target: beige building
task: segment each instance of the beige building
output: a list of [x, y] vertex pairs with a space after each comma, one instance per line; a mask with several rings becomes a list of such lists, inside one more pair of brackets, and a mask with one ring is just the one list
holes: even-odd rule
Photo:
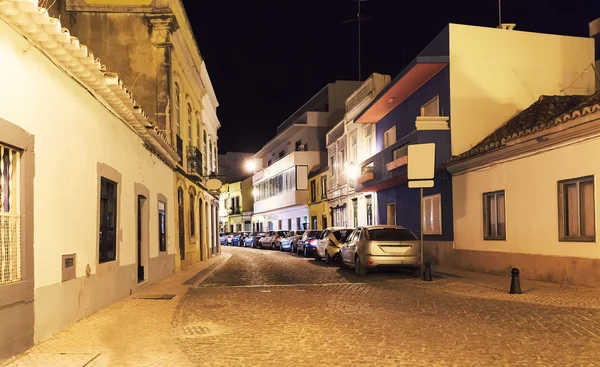
[[544, 96], [470, 150], [452, 159], [447, 167], [453, 175], [453, 194], [455, 241], [455, 249], [450, 260], [456, 267], [506, 275], [512, 266], [520, 269], [522, 277], [577, 285], [600, 286], [600, 250], [597, 233], [599, 222], [596, 178], [600, 175], [598, 164], [600, 160], [600, 93], [592, 96]]
[[50, 17], [47, 11], [31, 1], [1, 1], [0, 6], [0, 49], [2, 67], [0, 73], [0, 254], [0, 361], [46, 339], [67, 326], [139, 290], [141, 285], [153, 282], [173, 273], [177, 254], [173, 168], [177, 167], [178, 155], [156, 123], [154, 104], [147, 101], [151, 109], [144, 110], [125, 86], [120, 76], [99, 62], [98, 57], [116, 60], [119, 47], [97, 48], [102, 54], [92, 54], [82, 38], [75, 38], [58, 19]]
[[103, 55], [103, 61], [122, 76], [124, 83], [129, 86], [136, 97], [137, 102], [144, 106], [149, 117], [167, 137], [179, 156], [173, 177], [174, 185], [174, 195], [177, 201], [176, 223], [177, 229], [177, 243], [176, 270], [183, 269], [199, 261], [219, 253], [217, 232], [218, 222], [218, 192], [209, 192], [205, 186], [208, 175], [218, 172], [217, 133], [220, 126], [216, 113], [218, 102], [184, 8], [180, 0], [115, 1], [111, 0], [58, 0], [53, 8], [67, 26], [83, 40], [89, 48]]

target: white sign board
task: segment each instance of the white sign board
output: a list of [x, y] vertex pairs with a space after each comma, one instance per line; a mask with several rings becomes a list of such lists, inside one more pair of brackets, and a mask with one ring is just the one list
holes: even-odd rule
[[428, 143], [426, 144], [417, 144], [408, 146], [408, 180], [429, 180], [434, 178], [435, 174], [435, 143]]

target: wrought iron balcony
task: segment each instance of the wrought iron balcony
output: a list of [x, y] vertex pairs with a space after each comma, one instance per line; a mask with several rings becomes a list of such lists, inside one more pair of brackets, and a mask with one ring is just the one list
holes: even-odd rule
[[230, 215], [237, 215], [242, 214], [241, 208], [239, 207], [230, 207], [228, 211]]
[[202, 176], [202, 154], [198, 148], [193, 146], [189, 146], [188, 149], [187, 162], [188, 170], [188, 174]]

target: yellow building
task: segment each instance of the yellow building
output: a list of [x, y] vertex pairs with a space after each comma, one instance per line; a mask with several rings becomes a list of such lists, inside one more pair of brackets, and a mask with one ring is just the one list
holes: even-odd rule
[[149, 118], [167, 138], [170, 144], [177, 152], [177, 162], [173, 168], [176, 233], [171, 234], [176, 238], [175, 270], [178, 271], [218, 253], [218, 192], [211, 192], [205, 188], [207, 176], [218, 171], [217, 156], [217, 132], [220, 126], [216, 113], [218, 104], [205, 63], [201, 55], [181, 0], [122, 0], [97, 0], [83, 2], [79, 0], [58, 0], [52, 10], [50, 15], [57, 17], [91, 49], [102, 54], [104, 62], [117, 72], [136, 97], [136, 102], [143, 106]]
[[253, 192], [252, 177], [249, 177], [244, 180], [228, 184], [224, 184], [221, 189], [219, 209], [219, 227], [221, 232], [239, 232], [244, 231], [248, 232], [252, 231], [252, 217], [254, 201], [253, 196]]
[[309, 213], [310, 219], [309, 221], [310, 229], [314, 230], [319, 229], [323, 230], [331, 225], [331, 212], [327, 202], [327, 186], [328, 168], [326, 167], [314, 171], [309, 174]]

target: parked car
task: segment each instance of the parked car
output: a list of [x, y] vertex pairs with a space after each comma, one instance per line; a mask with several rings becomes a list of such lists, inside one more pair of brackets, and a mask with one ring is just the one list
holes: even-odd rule
[[245, 238], [249, 235], [249, 232], [241, 232], [237, 233], [233, 236], [232, 243], [235, 246], [244, 246], [244, 242]]
[[339, 265], [341, 268], [350, 267], [354, 267], [357, 276], [365, 276], [369, 270], [381, 268], [409, 268], [418, 273], [421, 265], [420, 258], [420, 241], [411, 231], [401, 226], [369, 226], [358, 228], [351, 234], [346, 243], [340, 249], [340, 261]]
[[224, 246], [228, 244], [228, 243], [227, 239], [230, 234], [228, 233], [221, 233], [219, 238], [220, 242], [221, 245]]
[[345, 244], [348, 238], [355, 228], [337, 228], [335, 227], [326, 229], [317, 244], [316, 250], [314, 253], [315, 260], [320, 260], [325, 258], [327, 264], [331, 265], [338, 260], [340, 248]]
[[244, 242], [244, 246], [246, 247], [250, 247], [254, 248], [259, 247], [259, 240], [264, 237], [267, 233], [258, 232], [257, 232], [249, 234], [250, 235], [245, 238]]
[[317, 244], [318, 240], [322, 236], [323, 231], [319, 230], [311, 230], [305, 232], [301, 238], [301, 239], [297, 241], [296, 254], [300, 255], [304, 255], [304, 257], [307, 257], [314, 253], [314, 250]]
[[267, 233], [267, 235], [260, 241], [261, 248], [272, 249], [274, 250], [279, 249], [281, 241], [287, 234], [287, 231], [271, 231]]
[[281, 240], [281, 243], [280, 250], [283, 251], [295, 252], [297, 245], [298, 240], [300, 239], [305, 232], [304, 230], [295, 230], [293, 231], [289, 231], [284, 239]]
[[227, 236], [227, 240], [226, 238], [227, 245], [231, 246], [232, 244], [233, 246], [233, 239], [234, 233], [228, 233]]

